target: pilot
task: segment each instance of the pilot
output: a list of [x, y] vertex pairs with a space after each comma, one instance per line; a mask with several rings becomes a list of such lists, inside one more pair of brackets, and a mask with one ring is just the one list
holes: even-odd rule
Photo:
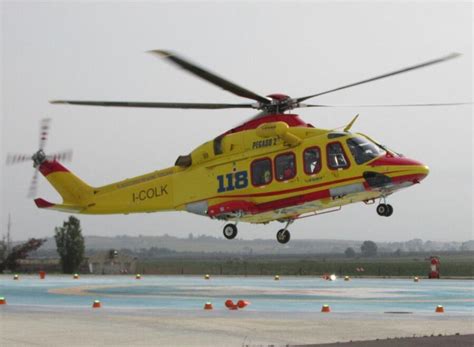
[[271, 181], [271, 172], [269, 170], [265, 170], [263, 177], [264, 179], [264, 183], [267, 184]]
[[294, 173], [294, 168], [291, 162], [290, 162], [286, 169], [284, 170], [283, 175], [283, 179], [289, 179], [293, 177], [295, 172]]
[[313, 149], [305, 151], [304, 157], [305, 167], [305, 171], [309, 174], [314, 174], [318, 171], [319, 167], [319, 154], [320, 153]]

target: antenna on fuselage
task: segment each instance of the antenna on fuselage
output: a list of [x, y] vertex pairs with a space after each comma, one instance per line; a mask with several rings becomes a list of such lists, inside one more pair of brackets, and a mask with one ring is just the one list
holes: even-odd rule
[[359, 116], [359, 114], [357, 114], [348, 125], [344, 128], [344, 132], [349, 132], [349, 131]]

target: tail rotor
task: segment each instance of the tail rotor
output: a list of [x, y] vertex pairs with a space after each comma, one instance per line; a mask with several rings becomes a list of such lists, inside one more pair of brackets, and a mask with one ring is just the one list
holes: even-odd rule
[[46, 158], [47, 160], [54, 161], [71, 161], [72, 159], [72, 154], [73, 154], [72, 150], [68, 150], [66, 151], [58, 152], [53, 154], [47, 155]]
[[51, 122], [51, 118], [45, 118], [40, 121], [39, 144], [39, 150], [32, 155], [24, 154], [7, 154], [6, 165], [13, 165], [26, 162], [32, 160], [35, 171], [31, 180], [28, 192], [28, 198], [36, 198], [39, 176], [39, 166], [46, 161], [72, 161], [72, 150], [68, 150], [46, 155], [44, 149], [47, 143]]
[[30, 161], [32, 157], [31, 155], [23, 154], [8, 154], [7, 157], [6, 164], [9, 165]]

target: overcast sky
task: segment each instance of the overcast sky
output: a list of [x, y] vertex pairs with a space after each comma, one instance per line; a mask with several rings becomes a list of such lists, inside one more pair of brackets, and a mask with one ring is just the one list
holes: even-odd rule
[[[282, 92], [295, 97], [311, 94], [455, 52], [463, 53], [462, 57], [439, 65], [313, 99], [312, 102], [342, 104], [452, 102], [472, 100], [472, 3], [390, 3], [294, 2], [182, 2], [162, 2], [150, 3], [68, 3], [2, 2], [2, 30], [1, 185], [1, 233], [5, 232], [8, 213], [12, 214], [14, 239], [53, 235], [54, 228], [69, 216], [59, 212], [39, 210], [26, 196], [33, 171], [30, 163], [8, 167], [4, 165], [7, 152], [33, 153], [38, 148], [38, 128], [40, 119], [47, 116], [54, 119], [46, 152], [74, 149], [74, 161], [65, 165], [90, 185], [98, 186], [173, 165], [176, 158], [250, 117], [254, 112], [247, 110], [222, 110], [216, 111], [102, 108], [50, 105], [48, 99], [76, 99], [148, 101], [247, 102], [144, 52], [153, 49], [174, 50], [225, 77], [261, 94]], [[296, 110], [307, 121], [324, 129], [345, 125], [357, 112], [361, 115], [352, 130], [365, 133], [396, 150], [430, 166], [431, 174], [421, 184], [393, 195], [389, 200], [396, 210], [391, 218], [378, 217], [373, 206], [358, 204], [345, 207], [340, 212], [302, 220], [291, 225], [292, 239], [322, 238], [388, 241], [414, 238], [463, 241], [472, 238], [472, 169], [472, 106], [429, 108], [345, 108]], [[169, 235], [185, 236], [189, 233], [221, 236], [223, 223], [190, 214], [176, 212], [121, 216], [80, 216], [85, 235]], [[245, 238], [274, 238], [280, 223], [264, 225], [239, 224], [239, 236]], [[41, 176], [38, 195], [50, 201], [61, 202], [60, 197]]]

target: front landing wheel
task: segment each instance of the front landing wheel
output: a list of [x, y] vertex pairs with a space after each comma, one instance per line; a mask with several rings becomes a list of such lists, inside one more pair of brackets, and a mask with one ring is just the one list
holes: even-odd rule
[[393, 213], [393, 207], [389, 204], [379, 204], [376, 210], [378, 215], [388, 217], [392, 215]]
[[277, 241], [282, 244], [285, 244], [289, 242], [291, 236], [289, 231], [286, 229], [282, 229], [277, 232]]
[[223, 234], [225, 238], [230, 239], [234, 239], [236, 236], [238, 232], [238, 231], [237, 227], [233, 224], [229, 224], [231, 223], [227, 224], [226, 224], [223, 229]]

